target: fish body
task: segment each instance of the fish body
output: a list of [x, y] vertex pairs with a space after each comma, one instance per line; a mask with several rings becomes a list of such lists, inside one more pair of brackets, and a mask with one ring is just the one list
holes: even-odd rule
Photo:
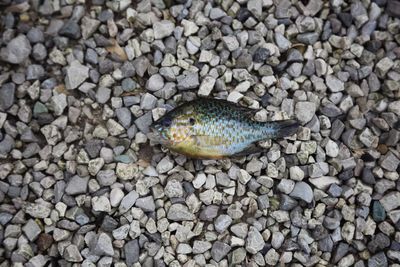
[[256, 142], [266, 139], [279, 138], [294, 134], [297, 130], [299, 126], [298, 122], [293, 120], [278, 121], [272, 122], [258, 122], [253, 120], [254, 110], [239, 106], [225, 100], [201, 98], [196, 100], [185, 103], [169, 112], [153, 124], [152, 128], [156, 131], [161, 144], [172, 150], [193, 158], [214, 159], [223, 158], [244, 153]]

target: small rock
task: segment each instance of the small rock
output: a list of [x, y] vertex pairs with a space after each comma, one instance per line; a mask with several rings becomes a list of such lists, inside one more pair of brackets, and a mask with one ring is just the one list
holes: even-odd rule
[[198, 91], [198, 95], [201, 96], [209, 96], [214, 87], [216, 80], [214, 77], [210, 76], [205, 76], [207, 77], [204, 77], [201, 83]]
[[111, 205], [109, 199], [105, 196], [99, 196], [101, 197], [94, 196], [91, 201], [92, 205], [92, 209], [95, 211], [104, 212], [111, 212]]
[[385, 196], [380, 199], [380, 203], [384, 208], [387, 212], [391, 212], [390, 211], [395, 209], [400, 206], [400, 192], [392, 192], [385, 195]]
[[224, 36], [222, 39], [223, 42], [226, 48], [230, 51], [234, 51], [239, 48], [239, 42], [238, 42], [236, 37], [232, 36]]
[[0, 89], [0, 110], [3, 111], [7, 110], [8, 109], [12, 106], [14, 102], [15, 88], [15, 84], [11, 83], [6, 83], [2, 85]]
[[174, 23], [168, 20], [164, 20], [156, 22], [153, 25], [154, 34], [154, 38], [157, 39], [162, 39], [172, 34], [175, 28], [175, 27]]
[[326, 78], [326, 84], [331, 91], [332, 92], [339, 92], [344, 90], [344, 83], [336, 77], [332, 75], [328, 75]]
[[217, 232], [221, 233], [225, 231], [231, 224], [232, 222], [232, 218], [227, 215], [221, 214], [223, 215], [218, 216], [214, 223], [215, 229]]
[[316, 110], [316, 107], [314, 103], [313, 102], [309, 102], [305, 101], [304, 102], [300, 102], [296, 103], [295, 108], [295, 114], [297, 119], [303, 124], [305, 124], [311, 121], [311, 120], [315, 114]]
[[89, 179], [88, 177], [82, 178], [76, 175], [72, 177], [68, 183], [66, 189], [65, 187], [65, 192], [70, 195], [75, 195], [82, 194], [86, 193]]
[[311, 203], [314, 197], [313, 192], [311, 188], [307, 183], [303, 182], [297, 182], [293, 190], [290, 194], [290, 196], [296, 199], [300, 199], [308, 203]]
[[146, 85], [146, 89], [150, 91], [157, 91], [163, 88], [164, 86], [164, 81], [163, 77], [159, 74], [154, 74], [147, 80]]
[[22, 229], [23, 231], [30, 241], [34, 241], [38, 237], [41, 232], [41, 228], [38, 225], [34, 220], [30, 219], [24, 226]]
[[100, 256], [106, 255], [107, 256], [112, 256], [114, 255], [114, 251], [111, 238], [105, 233], [102, 233], [98, 236], [95, 247], [93, 249], [94, 254]]
[[219, 262], [224, 258], [225, 258], [228, 253], [230, 252], [231, 248], [229, 245], [220, 241], [215, 241], [212, 246], [211, 253], [212, 258], [217, 262]]
[[167, 216], [168, 219], [174, 221], [189, 221], [194, 220], [195, 217], [193, 213], [189, 211], [189, 209], [185, 205], [177, 203], [178, 204], [174, 204], [169, 208]]
[[177, 79], [178, 84], [177, 85], [177, 89], [182, 90], [188, 90], [197, 88], [200, 84], [199, 81], [199, 77], [198, 73], [194, 72], [187, 72], [186, 74], [178, 76]]
[[135, 206], [141, 209], [145, 212], [153, 212], [155, 209], [155, 205], [154, 200], [152, 196], [148, 196], [146, 197], [138, 198], [135, 203]]
[[250, 227], [246, 241], [246, 249], [249, 253], [254, 254], [255, 254], [264, 248], [265, 243], [263, 238], [259, 231], [254, 227]]
[[125, 244], [124, 248], [126, 264], [129, 266], [133, 266], [133, 264], [139, 261], [140, 250], [138, 238], [130, 241]]
[[29, 56], [31, 52], [32, 48], [27, 37], [24, 35], [19, 35], [16, 37], [8, 42], [6, 47], [1, 49], [0, 52], [0, 58], [4, 61], [8, 62], [12, 64], [19, 64], [26, 60]]
[[174, 179], [173, 180], [169, 180], [166, 185], [164, 191], [166, 196], [169, 198], [183, 197], [183, 188], [181, 182], [178, 181]]
[[81, 64], [78, 60], [73, 60], [70, 64], [66, 69], [65, 84], [67, 89], [75, 89], [85, 81], [89, 76], [89, 69], [88, 67]]
[[65, 260], [69, 262], [81, 262], [83, 259], [79, 251], [77, 246], [72, 244], [68, 246], [64, 249], [64, 253], [63, 255]]
[[166, 156], [157, 164], [156, 169], [159, 174], [167, 173], [168, 171], [172, 169], [174, 165], [172, 160], [167, 156]]
[[78, 24], [75, 20], [70, 19], [65, 23], [64, 24], [58, 33], [63, 36], [73, 39], [77, 40], [78, 39], [81, 37], [81, 32], [80, 28]]

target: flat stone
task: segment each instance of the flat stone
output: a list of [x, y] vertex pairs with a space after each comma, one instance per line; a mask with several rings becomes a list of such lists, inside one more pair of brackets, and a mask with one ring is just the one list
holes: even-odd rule
[[392, 192], [387, 194], [379, 200], [381, 204], [387, 212], [389, 212], [399, 207], [400, 205], [400, 192]]
[[29, 56], [31, 52], [32, 48], [28, 39], [25, 35], [19, 35], [16, 37], [8, 42], [6, 47], [1, 49], [0, 52], [0, 58], [4, 61], [8, 62], [12, 64], [19, 64], [25, 61]]
[[135, 263], [139, 261], [140, 250], [139, 243], [138, 239], [137, 239], [127, 242], [124, 246], [125, 258], [127, 266], [131, 266]]
[[311, 203], [314, 197], [312, 188], [306, 183], [304, 182], [297, 182], [293, 190], [290, 194], [291, 197], [302, 200], [308, 203]]
[[111, 212], [111, 205], [109, 199], [105, 196], [99, 196], [101, 197], [94, 196], [91, 201], [92, 205], [92, 209], [95, 211], [102, 212]]
[[178, 204], [173, 204], [169, 209], [167, 214], [167, 218], [170, 220], [175, 221], [189, 221], [194, 220], [195, 217], [193, 213], [189, 211], [188, 207], [182, 204], [176, 203]]
[[72, 244], [70, 245], [64, 249], [64, 253], [63, 255], [65, 260], [69, 262], [81, 262], [83, 259], [79, 251], [77, 246]]
[[119, 179], [124, 180], [131, 180], [138, 176], [140, 172], [139, 173], [139, 169], [137, 165], [132, 163], [126, 164], [128, 163], [117, 163], [116, 174]]
[[383, 168], [389, 171], [396, 171], [400, 163], [400, 159], [398, 159], [390, 150], [387, 154], [382, 157], [381, 156], [380, 164]]
[[333, 75], [328, 75], [326, 78], [326, 84], [331, 91], [332, 92], [339, 92], [344, 90], [344, 83], [336, 77]]
[[303, 124], [310, 122], [313, 117], [314, 116], [316, 111], [316, 107], [314, 103], [313, 102], [309, 102], [305, 101], [304, 102], [300, 102], [296, 103], [295, 108], [295, 114], [297, 119]]
[[198, 91], [198, 95], [201, 96], [206, 97], [204, 96], [209, 96], [214, 87], [216, 80], [214, 77], [210, 76], [205, 76], [207, 77], [204, 77], [201, 83]]
[[0, 89], [0, 110], [3, 111], [4, 111], [10, 108], [14, 103], [15, 88], [15, 84], [11, 83], [6, 83], [2, 85]]
[[194, 254], [202, 254], [211, 249], [212, 245], [210, 242], [201, 240], [194, 240], [193, 246], [193, 250], [192, 250]]
[[154, 199], [152, 196], [148, 196], [146, 197], [138, 198], [135, 203], [135, 206], [141, 209], [145, 212], [154, 212], [155, 210], [155, 206]]
[[65, 187], [65, 192], [70, 195], [77, 195], [86, 193], [89, 179], [90, 178], [86, 177], [82, 178], [76, 175], [72, 177], [68, 183], [66, 189]]
[[22, 228], [23, 231], [27, 237], [30, 241], [34, 241], [38, 237], [41, 232], [41, 228], [39, 226], [34, 220], [30, 219]]
[[159, 74], [154, 74], [147, 80], [146, 85], [146, 89], [148, 89], [150, 91], [157, 91], [163, 88], [164, 86], [164, 81], [163, 77]]
[[139, 197], [139, 195], [136, 191], [132, 190], [124, 197], [123, 197], [121, 202], [119, 206], [119, 211], [121, 214], [126, 212], [134, 205], [136, 201]]
[[388, 265], [388, 261], [386, 256], [384, 252], [379, 252], [381, 253], [376, 254], [369, 259], [368, 262], [368, 267], [387, 267]]
[[246, 249], [249, 253], [254, 254], [258, 253], [258, 252], [264, 248], [265, 244], [264, 240], [262, 236], [258, 230], [254, 227], [250, 227], [250, 229], [247, 236], [246, 243]]
[[223, 215], [218, 216], [214, 223], [215, 229], [217, 232], [221, 233], [225, 231], [231, 224], [232, 222], [232, 218], [227, 215], [221, 214]]
[[75, 89], [79, 87], [89, 76], [89, 69], [88, 67], [81, 64], [78, 60], [73, 60], [70, 64], [66, 69], [65, 84], [67, 89]]
[[234, 51], [239, 48], [239, 42], [238, 42], [236, 37], [232, 36], [224, 36], [222, 39], [223, 42], [226, 48], [230, 51]]
[[102, 255], [108, 256], [112, 256], [114, 255], [114, 251], [111, 238], [105, 233], [100, 233], [97, 239], [95, 247], [93, 249], [94, 254], [100, 256], [104, 256]]
[[230, 252], [231, 248], [229, 245], [220, 241], [215, 241], [212, 246], [211, 253], [212, 258], [217, 262], [219, 262], [226, 257], [229, 252]]
[[172, 34], [175, 28], [175, 27], [174, 23], [168, 20], [163, 20], [161, 21], [156, 22], [153, 24], [154, 38], [157, 39], [162, 39]]
[[194, 72], [186, 72], [186, 73], [177, 77], [177, 83], [178, 81], [177, 88], [177, 89], [182, 90], [188, 90], [197, 88], [200, 84], [199, 81], [199, 77], [198, 73]]

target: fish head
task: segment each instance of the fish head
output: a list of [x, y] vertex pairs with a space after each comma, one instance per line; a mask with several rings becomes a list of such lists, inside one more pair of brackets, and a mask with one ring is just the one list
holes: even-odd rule
[[190, 138], [193, 134], [193, 128], [197, 121], [195, 116], [194, 116], [193, 112], [189, 112], [189, 110], [182, 109], [180, 110], [174, 110], [168, 113], [153, 123], [152, 128], [160, 143], [168, 147], [172, 147]]

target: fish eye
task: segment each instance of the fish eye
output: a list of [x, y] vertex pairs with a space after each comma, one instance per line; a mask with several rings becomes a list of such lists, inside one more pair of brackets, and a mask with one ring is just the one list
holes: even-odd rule
[[190, 118], [189, 121], [190, 125], [194, 125], [196, 121], [195, 120], [194, 118]]
[[169, 127], [172, 123], [172, 122], [171, 118], [165, 118], [162, 122], [162, 126], [167, 127]]

